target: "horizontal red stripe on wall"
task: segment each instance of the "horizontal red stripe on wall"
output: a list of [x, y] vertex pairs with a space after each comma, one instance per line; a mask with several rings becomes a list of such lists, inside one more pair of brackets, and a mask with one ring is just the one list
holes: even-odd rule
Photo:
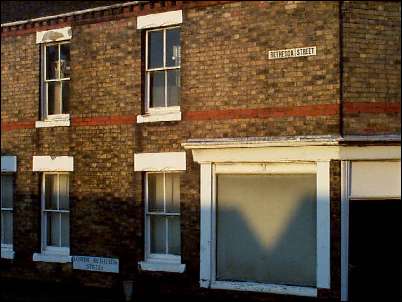
[[245, 109], [212, 110], [206, 111], [196, 111], [184, 113], [184, 120], [212, 120], [233, 119], [256, 118], [284, 117], [293, 116], [325, 116], [338, 114], [339, 110], [339, 104], [320, 104], [318, 105], [312, 105], [288, 107], [271, 107], [267, 108]]
[[72, 126], [90, 126], [111, 125], [124, 125], [135, 124], [136, 122], [136, 116], [130, 116], [132, 115], [128, 116], [106, 116], [94, 117], [86, 118], [72, 117]]
[[35, 128], [35, 121], [15, 121], [11, 122], [2, 122], [1, 125], [1, 130], [4, 131], [8, 131], [18, 129], [28, 129]]
[[345, 113], [399, 113], [401, 104], [400, 102], [345, 102], [343, 107]]

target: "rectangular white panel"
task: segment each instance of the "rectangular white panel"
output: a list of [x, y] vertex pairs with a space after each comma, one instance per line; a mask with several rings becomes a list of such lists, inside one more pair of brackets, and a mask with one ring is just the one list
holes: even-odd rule
[[400, 198], [401, 194], [401, 161], [355, 161], [351, 163], [351, 189], [350, 198]]
[[33, 171], [46, 172], [56, 171], [61, 172], [70, 172], [74, 170], [73, 161], [73, 157], [69, 156], [58, 156], [54, 157], [48, 156], [33, 156]]
[[186, 170], [186, 152], [164, 152], [162, 153], [142, 153], [134, 154], [134, 171], [171, 171]]
[[65, 27], [63, 28], [53, 29], [45, 31], [37, 32], [36, 35], [36, 42], [37, 44], [42, 43], [54, 42], [58, 41], [69, 40], [72, 38], [72, 32], [71, 27]]
[[182, 14], [182, 10], [178, 10], [176, 11], [171, 11], [162, 13], [152, 14], [137, 17], [137, 29], [142, 29], [153, 28], [172, 25], [181, 24], [183, 21]]

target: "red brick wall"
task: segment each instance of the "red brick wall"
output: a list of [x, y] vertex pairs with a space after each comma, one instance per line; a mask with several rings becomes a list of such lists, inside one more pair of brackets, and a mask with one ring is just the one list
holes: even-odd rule
[[344, 103], [344, 128], [345, 134], [400, 134], [401, 64], [400, 38], [401, 34], [401, 7], [400, 2], [350, 1], [345, 1], [343, 9], [344, 21], [343, 31], [344, 41]]
[[[192, 161], [191, 152], [187, 152], [187, 169], [181, 179], [182, 258], [187, 267], [184, 275], [137, 272], [137, 262], [143, 259], [143, 174], [133, 171], [133, 153], [182, 151], [181, 143], [191, 138], [245, 137], [340, 134], [340, 75], [339, 14], [337, 2], [270, 2], [260, 1], [197, 5], [184, 3], [184, 21], [182, 25], [182, 121], [135, 124], [136, 116], [141, 113], [141, 34], [136, 29], [136, 11], [125, 14], [125, 18], [97, 23], [70, 21], [73, 31], [71, 43], [71, 127], [34, 129], [34, 123], [39, 117], [39, 48], [32, 28], [17, 37], [9, 33], [2, 35], [1, 56], [2, 151], [17, 155], [18, 162], [14, 241], [16, 253], [15, 262], [1, 261], [2, 276], [26, 278], [77, 280], [89, 285], [112, 286], [122, 279], [131, 278], [146, 287], [147, 280], [198, 291], [199, 265], [199, 165]], [[74, 157], [74, 171], [71, 175], [71, 254], [116, 257], [120, 259], [121, 275], [78, 271], [72, 271], [70, 265], [32, 263], [32, 253], [40, 250], [39, 199], [39, 174], [32, 172], [32, 155], [69, 155]], [[398, 114], [349, 113], [345, 110], [345, 128], [347, 133], [355, 133], [355, 129], [369, 129], [371, 123], [395, 131]], [[268, 50], [317, 45], [317, 56], [268, 61]], [[344, 100], [351, 101], [368, 101], [353, 93], [353, 68], [345, 62]], [[331, 191], [333, 228], [339, 228], [339, 212], [337, 208], [338, 177], [333, 167]], [[337, 274], [339, 246], [333, 246], [333, 274]], [[339, 281], [335, 275], [333, 279], [333, 291], [321, 295], [338, 297]], [[258, 299], [277, 299], [274, 295], [256, 295]], [[339, 240], [338, 232], [334, 230], [332, 240]], [[350, 37], [345, 23], [345, 38]], [[155, 4], [155, 10], [164, 10]], [[345, 59], [349, 57], [345, 46]], [[378, 69], [383, 73], [389, 69]]]

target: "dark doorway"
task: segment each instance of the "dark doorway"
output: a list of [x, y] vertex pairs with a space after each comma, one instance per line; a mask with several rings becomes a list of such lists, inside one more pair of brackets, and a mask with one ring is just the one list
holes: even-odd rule
[[401, 200], [351, 200], [349, 208], [349, 300], [354, 302], [359, 301], [401, 301], [401, 260], [402, 256], [401, 245], [402, 236], [401, 227]]

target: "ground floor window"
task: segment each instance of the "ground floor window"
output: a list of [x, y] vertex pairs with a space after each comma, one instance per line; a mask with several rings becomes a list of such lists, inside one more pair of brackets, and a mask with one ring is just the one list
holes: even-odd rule
[[145, 223], [146, 229], [146, 259], [149, 260], [155, 259], [180, 262], [180, 253], [181, 248], [180, 239], [180, 173], [146, 173], [146, 192], [146, 219]]
[[2, 174], [1, 177], [1, 243], [2, 247], [12, 247], [13, 241], [13, 205], [14, 193], [13, 180], [13, 176], [8, 174]]
[[43, 173], [42, 196], [42, 248], [46, 251], [63, 252], [68, 253], [70, 244], [69, 240], [70, 234], [70, 228], [69, 223], [70, 217], [69, 185], [69, 177], [68, 173]]
[[281, 284], [316, 287], [316, 219], [317, 215], [316, 200], [316, 174], [216, 174], [216, 281], [243, 281], [274, 284]]

